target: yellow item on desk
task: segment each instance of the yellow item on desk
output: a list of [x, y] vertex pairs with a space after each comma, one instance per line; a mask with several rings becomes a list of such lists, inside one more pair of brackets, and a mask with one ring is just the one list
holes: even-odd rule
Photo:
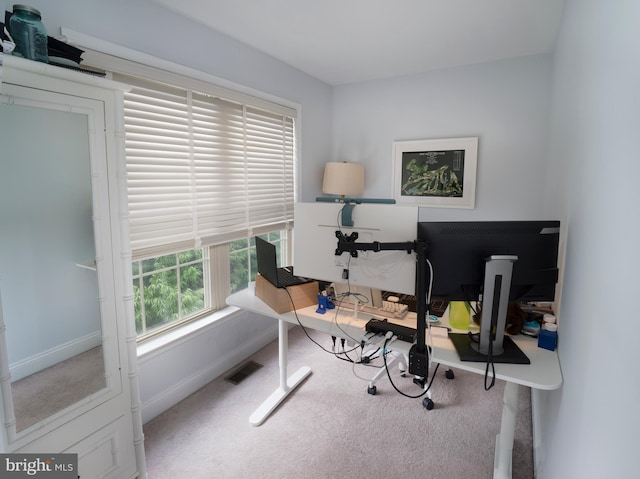
[[470, 326], [470, 306], [468, 302], [462, 301], [451, 301], [449, 305], [449, 323], [451, 328], [455, 329], [468, 330]]

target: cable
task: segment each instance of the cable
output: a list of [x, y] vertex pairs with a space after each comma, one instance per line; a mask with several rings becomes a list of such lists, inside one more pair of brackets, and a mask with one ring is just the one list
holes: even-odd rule
[[349, 287], [349, 291], [342, 293], [336, 297], [337, 301], [338, 299], [341, 304], [347, 297], [352, 296], [356, 297], [357, 300], [364, 304], [368, 304], [369, 300], [369, 298], [365, 295], [361, 293], [355, 293], [351, 292]]
[[342, 308], [340, 306], [342, 302], [344, 297], [348, 296], [352, 296], [356, 297], [359, 302], [361, 300], [357, 298], [360, 297], [359, 296], [366, 299], [366, 301], [361, 301], [361, 302], [365, 304], [369, 301], [365, 296], [359, 293], [351, 293], [349, 290], [348, 292], [341, 294], [341, 298], [336, 306], [333, 318], [333, 322], [338, 329], [346, 336], [354, 342], [359, 343], [360, 341], [350, 335], [347, 331], [343, 329], [339, 322], [337, 321], [339, 312]]
[[[358, 344], [353, 348], [347, 351], [344, 350], [345, 339], [341, 338], [341, 343], [343, 350], [339, 352], [331, 351], [328, 350], [310, 336], [306, 328], [301, 322], [296, 310], [294, 301], [289, 290], [286, 287], [284, 288], [288, 295], [293, 308], [294, 314], [298, 323], [309, 340], [311, 341], [324, 351], [334, 356], [335, 358], [352, 363], [352, 372], [355, 377], [364, 381], [371, 382], [371, 378], [364, 378], [355, 373], [355, 364], [361, 364], [367, 367], [379, 368], [383, 367], [382, 365], [378, 366], [363, 362], [362, 358], [358, 361], [351, 359], [348, 355], [348, 353], [355, 351], [359, 348], [362, 348], [362, 342], [356, 340], [350, 336], [345, 332], [345, 334]], [[335, 337], [332, 335], [332, 339], [335, 349]], [[372, 353], [374, 354], [378, 352], [380, 348], [378, 348]], [[339, 326], [337, 320], [335, 324]], [[342, 357], [343, 354], [346, 357]]]
[[427, 339], [428, 343], [431, 348], [433, 347], [433, 341], [431, 329], [431, 322], [429, 321], [431, 298], [434, 274], [433, 266], [427, 257], [426, 261], [430, 274], [430, 278], [429, 285], [427, 289], [427, 295], [424, 299], [426, 302], [426, 318], [425, 318], [427, 329]]
[[[342, 353], [337, 353], [334, 351], [330, 351], [323, 346], [311, 337], [305, 327], [301, 322], [299, 317], [292, 297], [288, 287], [284, 288], [288, 295], [291, 303], [293, 307], [293, 312], [295, 316], [298, 323], [309, 340], [311, 341], [324, 351], [335, 356]], [[357, 345], [353, 350], [357, 349]]]
[[431, 380], [428, 385], [421, 394], [414, 396], [409, 395], [399, 390], [393, 381], [391, 377], [386, 359], [387, 351], [387, 346], [390, 340], [388, 337], [384, 344], [382, 356], [383, 354], [384, 365], [389, 380], [391, 384], [396, 391], [403, 396], [408, 398], [415, 399], [419, 398], [425, 395], [430, 389], [440, 364], [438, 363], [435, 368], [432, 376]]
[[[489, 341], [487, 359], [484, 381], [484, 387], [485, 391], [490, 390], [495, 384], [496, 375], [495, 374], [495, 365], [493, 361], [493, 339], [490, 333]], [[489, 369], [490, 365], [492, 369], [492, 376], [491, 383], [487, 387], [487, 381], [489, 374]]]
[[[484, 389], [487, 391], [491, 389], [495, 384], [496, 377], [495, 372], [495, 364], [493, 360], [493, 341], [490, 337], [489, 340], [488, 351], [485, 371], [484, 382]], [[470, 341], [479, 344], [479, 333], [474, 333], [468, 332], [468, 334]], [[487, 381], [489, 378], [489, 369], [491, 366], [492, 374], [491, 382], [487, 387]]]
[[[375, 369], [380, 369], [385, 366], [383, 365], [375, 365], [368, 363], [366, 363], [362, 362], [362, 357], [360, 362], [352, 362], [352, 373], [356, 378], [365, 382], [369, 383], [372, 381], [371, 377], [363, 377], [357, 374], [355, 368], [356, 365], [362, 365], [366, 367], [377, 368]], [[376, 359], [378, 358], [373, 358]]]
[[[294, 309], [293, 310], [297, 322], [309, 340], [315, 344], [324, 351], [332, 355], [338, 359], [356, 364], [362, 364], [368, 367], [373, 367], [378, 368], [383, 367], [364, 363], [361, 361], [355, 361], [348, 356], [348, 354], [362, 347], [361, 342], [351, 337], [345, 332], [346, 335], [355, 342], [357, 343], [353, 348], [348, 351], [344, 349], [345, 340], [341, 338], [342, 351], [338, 352], [329, 350], [327, 349], [311, 337], [308, 332], [306, 327], [302, 324], [296, 310], [294, 302], [288, 287], [284, 288], [288, 295], [291, 303]], [[335, 349], [335, 337], [332, 336], [333, 343]], [[342, 358], [341, 355], [347, 356]], [[379, 348], [374, 353], [379, 350]], [[342, 328], [340, 328], [343, 332]]]
[[[287, 288], [285, 288], [291, 302], [296, 319], [306, 335], [310, 340], [324, 351], [335, 356], [343, 360], [352, 362], [352, 369], [355, 376], [363, 380], [370, 381], [370, 379], [361, 378], [355, 372], [355, 364], [363, 364], [362, 358], [356, 362], [349, 357], [348, 353], [357, 349], [357, 346], [348, 352], [344, 351], [344, 343], [344, 339], [341, 340], [343, 351], [340, 353], [329, 351], [312, 338], [300, 320], [291, 294]], [[391, 337], [387, 337], [384, 344], [382, 354], [385, 370], [388, 378], [394, 389], [400, 394], [409, 398], [419, 398], [425, 395], [430, 389], [437, 371], [440, 367], [438, 362], [432, 376], [431, 380], [428, 385], [421, 394], [414, 396], [409, 395], [399, 390], [392, 380], [386, 358], [388, 345]], [[426, 261], [430, 270], [430, 278], [429, 287], [425, 297], [419, 299], [427, 302], [427, 316], [431, 307], [429, 307], [433, 280], [433, 268], [428, 258]], [[352, 255], [348, 255], [345, 278], [347, 283], [348, 292], [342, 295], [342, 299], [350, 295], [358, 296], [351, 293], [350, 278], [349, 270]], [[351, 337], [340, 325], [337, 320], [338, 314], [340, 309], [339, 304], [334, 315], [334, 323], [345, 335], [354, 341], [358, 342], [355, 338]], [[428, 320], [424, 318], [428, 334], [429, 343], [432, 344], [431, 328]], [[342, 231], [339, 219], [344, 207], [338, 213], [336, 220], [338, 230], [342, 235]], [[428, 347], [427, 351], [432, 350], [432, 347]], [[345, 358], [340, 357], [343, 353]], [[417, 257], [412, 255], [416, 261]], [[334, 339], [334, 349], [335, 347], [335, 337]], [[418, 268], [423, 265], [417, 265]]]

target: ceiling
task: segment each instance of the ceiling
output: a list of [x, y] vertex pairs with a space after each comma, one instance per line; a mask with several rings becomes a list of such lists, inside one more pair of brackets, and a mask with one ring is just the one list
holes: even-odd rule
[[561, 18], [564, 0], [179, 0], [153, 0], [154, 2], [270, 55], [330, 85], [360, 82], [547, 52], [553, 50]]

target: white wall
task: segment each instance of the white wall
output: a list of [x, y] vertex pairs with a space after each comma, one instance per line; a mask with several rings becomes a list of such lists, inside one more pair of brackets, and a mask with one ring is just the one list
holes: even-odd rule
[[[567, 248], [560, 319], [560, 355], [565, 385], [558, 391], [534, 395], [540, 412], [538, 420], [537, 465], [540, 478], [597, 477], [634, 477], [635, 432], [640, 430], [640, 414], [634, 404], [640, 393], [640, 384], [629, 353], [635, 349], [635, 299], [638, 282], [639, 191], [638, 132], [640, 128], [640, 110], [638, 44], [639, 5], [630, 1], [569, 1], [556, 55], [527, 57], [381, 81], [337, 87], [334, 94], [332, 159], [364, 162], [368, 172], [366, 197], [390, 197], [391, 145], [394, 140], [479, 136], [478, 185], [475, 210], [422, 209], [421, 219], [469, 219], [547, 217], [563, 221], [563, 246]], [[320, 177], [320, 165], [312, 172]]]
[[640, 63], [638, 52], [640, 41], [640, 3], [634, 0], [599, 1], [595, 0], [569, 0], [566, 6], [555, 58], [552, 111], [549, 180], [562, 194], [559, 204], [568, 227], [567, 248], [562, 303], [559, 318], [559, 350], [564, 380], [562, 390], [540, 395], [542, 439], [538, 478], [638, 478], [637, 456], [638, 450], [640, 379], [636, 369], [638, 345], [636, 339], [640, 224], [639, 154], [640, 148]]
[[[53, 2], [42, 0], [33, 0], [28, 3], [41, 11], [43, 21], [50, 35], [58, 35], [60, 26], [201, 71], [221, 78], [298, 104], [305, 119], [298, 124], [301, 162], [300, 177], [306, 178], [305, 165], [324, 161], [330, 156], [331, 87], [275, 59], [172, 13], [149, 0], [60, 0]], [[277, 336], [277, 325], [273, 322], [240, 311], [227, 319], [215, 322], [197, 334], [192, 334], [168, 348], [145, 355], [140, 362], [140, 380], [143, 417], [145, 421], [166, 409], [222, 373]], [[1, 4], [5, 10], [12, 10], [13, 3], [5, 0]]]
[[380, 81], [335, 87], [333, 102], [333, 137], [332, 160], [364, 162], [366, 173], [366, 197], [392, 197], [392, 146], [394, 141], [478, 136], [478, 164], [476, 206], [474, 210], [431, 208], [421, 210], [421, 219], [437, 220], [474, 219], [555, 219], [553, 211], [545, 211], [543, 207], [548, 110], [551, 81], [551, 55], [539, 55], [516, 59], [456, 68]]

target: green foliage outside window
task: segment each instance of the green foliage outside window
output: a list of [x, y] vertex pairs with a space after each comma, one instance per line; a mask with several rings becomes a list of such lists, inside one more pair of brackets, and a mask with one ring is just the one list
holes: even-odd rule
[[[134, 288], [134, 305], [136, 321], [136, 329], [138, 333], [150, 330], [167, 323], [188, 315], [205, 307], [205, 299], [203, 277], [202, 250], [191, 250], [184, 252], [160, 257], [133, 263]], [[145, 327], [143, 327], [142, 296], [144, 297], [144, 317]], [[140, 273], [142, 275], [143, 292], [140, 287]]]
[[249, 239], [242, 239], [231, 242], [229, 246], [230, 269], [231, 275], [230, 281], [231, 285], [231, 294], [246, 288], [251, 276], [255, 279], [255, 272], [257, 268], [254, 264], [250, 264], [251, 256], [255, 262], [255, 255], [250, 255], [249, 243]]
[[[208, 307], [204, 288], [212, 288], [216, 286], [205, 284], [204, 268], [206, 264], [203, 260], [203, 250], [199, 249], [132, 262], [135, 319], [137, 334], [143, 335], [155, 329], [203, 310]], [[257, 261], [255, 251], [255, 239], [251, 237], [229, 242], [230, 289], [232, 294], [248, 287], [249, 282], [254, 281], [257, 271]], [[281, 258], [284, 233], [277, 231], [259, 236], [276, 245], [277, 258]]]
[[[243, 239], [231, 242], [229, 246], [229, 251], [231, 278], [231, 294], [246, 288], [250, 281], [254, 281], [257, 271], [257, 263], [255, 251], [255, 239], [253, 237], [249, 239]], [[258, 236], [272, 243], [276, 246], [276, 257], [281, 259], [281, 242], [283, 238], [283, 231], [276, 231]]]

